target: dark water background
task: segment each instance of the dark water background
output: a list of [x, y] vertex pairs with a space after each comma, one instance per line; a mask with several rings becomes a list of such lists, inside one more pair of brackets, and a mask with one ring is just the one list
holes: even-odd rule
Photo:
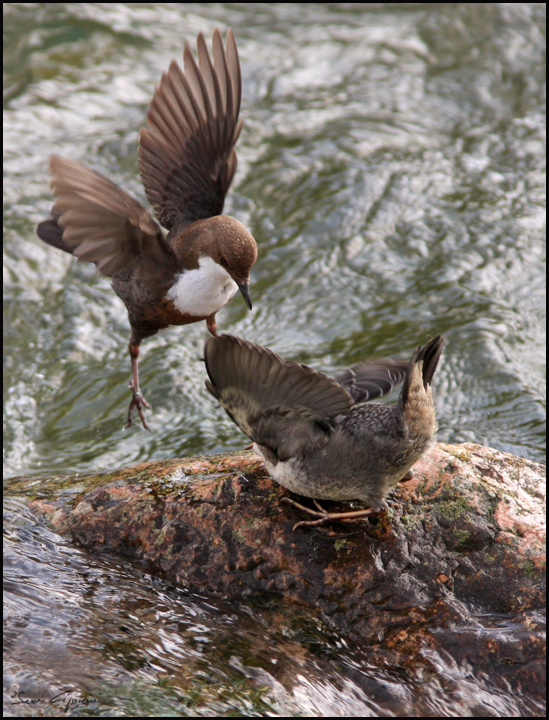
[[[253, 313], [238, 296], [218, 316], [218, 326], [330, 373], [369, 357], [410, 353], [417, 344], [440, 332], [448, 342], [435, 385], [442, 441], [475, 441], [540, 461], [544, 456], [545, 408], [545, 5], [536, 3], [424, 4], [168, 4], [6, 4], [4, 11], [4, 473], [32, 476], [110, 468], [154, 458], [241, 449], [246, 440], [205, 392], [201, 356], [206, 324], [171, 329], [142, 344], [142, 387], [152, 406], [151, 433], [123, 427], [129, 396], [128, 321], [122, 304], [94, 269], [40, 243], [33, 228], [49, 211], [47, 159], [54, 152], [89, 164], [144, 201], [137, 168], [137, 139], [154, 86], [172, 58], [180, 58], [184, 40], [232, 25], [238, 42], [243, 74], [243, 130], [238, 146], [239, 167], [224, 209], [250, 228], [261, 248], [252, 281]], [[182, 597], [117, 562], [93, 560], [38, 527], [15, 499], [9, 518], [14, 584], [11, 612], [22, 621], [9, 654], [13, 682], [73, 683], [97, 696], [100, 677], [107, 688], [101, 700], [122, 714], [163, 714], [261, 714], [266, 697], [267, 714], [361, 716], [385, 714], [479, 715], [474, 703], [487, 703], [495, 715], [533, 714], [532, 707], [455, 674], [462, 699], [449, 701], [446, 687], [423, 687], [432, 706], [419, 709], [412, 679], [378, 676], [388, 700], [374, 702], [364, 689], [375, 673], [323, 627], [287, 635], [278, 656], [269, 626], [252, 608], [228, 608]], [[131, 623], [146, 661], [128, 662], [117, 629], [122, 616]], [[248, 657], [275, 659], [271, 691], [263, 696]], [[161, 674], [171, 677], [177, 666], [177, 692], [162, 689]]]

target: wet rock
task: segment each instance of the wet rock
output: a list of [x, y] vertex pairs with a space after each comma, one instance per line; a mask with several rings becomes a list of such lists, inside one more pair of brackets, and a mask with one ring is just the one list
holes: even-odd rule
[[[190, 590], [233, 598], [267, 600], [273, 596], [315, 612], [340, 633], [367, 648], [372, 661], [426, 668], [431, 664], [467, 664], [490, 675], [495, 683], [539, 698], [543, 687], [543, 623], [541, 613], [545, 600], [544, 466], [475, 444], [439, 445], [416, 465], [413, 479], [399, 485], [392, 494], [391, 510], [386, 517], [349, 524], [292, 528], [304, 516], [295, 508], [279, 501], [288, 493], [268, 477], [255, 453], [150, 462], [102, 475], [43, 480], [39, 497], [31, 505], [59, 534], [68, 535], [93, 552], [118, 552]], [[344, 510], [359, 503], [324, 503], [328, 509]]]

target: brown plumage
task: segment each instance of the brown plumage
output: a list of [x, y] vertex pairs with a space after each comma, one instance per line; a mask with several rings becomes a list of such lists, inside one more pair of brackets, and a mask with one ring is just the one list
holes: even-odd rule
[[[181, 325], [205, 319], [211, 334], [216, 334], [215, 315], [239, 288], [250, 309], [249, 273], [257, 257], [257, 246], [253, 237], [238, 220], [222, 214], [225, 197], [234, 175], [237, 163], [235, 147], [242, 125], [239, 115], [241, 95], [241, 76], [237, 49], [232, 30], [228, 31], [225, 49], [218, 29], [213, 34], [213, 64], [201, 33], [197, 36], [198, 65], [187, 43], [184, 50], [184, 71], [173, 61], [155, 91], [147, 117], [148, 127], [140, 130], [139, 165], [145, 192], [158, 221], [137, 201], [102, 175], [74, 161], [55, 156], [50, 160], [51, 184], [56, 199], [49, 219], [39, 224], [37, 232], [42, 241], [76, 256], [79, 260], [93, 262], [101, 273], [112, 278], [112, 287], [127, 307], [131, 329], [129, 349], [132, 362], [132, 398], [127, 418], [131, 425], [133, 408], [137, 408], [144, 427], [148, 429], [143, 407], [148, 407], [139, 387], [138, 358], [141, 340], [171, 325]], [[158, 222], [169, 231], [165, 238]]]

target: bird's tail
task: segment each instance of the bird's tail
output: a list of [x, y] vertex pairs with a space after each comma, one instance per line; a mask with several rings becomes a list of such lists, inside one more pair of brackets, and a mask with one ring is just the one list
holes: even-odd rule
[[62, 250], [68, 253], [73, 254], [75, 246], [69, 244], [63, 240], [63, 227], [58, 223], [59, 213], [52, 209], [52, 217], [40, 223], [37, 227], [36, 231], [39, 238], [43, 241], [52, 246]]
[[431, 387], [431, 382], [438, 365], [444, 343], [442, 336], [437, 335], [424, 346], [416, 348], [409, 366], [400, 396], [399, 401], [408, 429], [412, 435], [419, 435], [432, 436], [436, 431], [436, 419]]

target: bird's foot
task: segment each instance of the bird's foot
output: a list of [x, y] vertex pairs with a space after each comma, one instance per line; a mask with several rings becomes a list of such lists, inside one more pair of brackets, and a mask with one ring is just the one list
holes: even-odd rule
[[136, 407], [144, 429], [150, 431], [150, 428], [146, 420], [144, 408], [151, 409], [151, 405], [146, 400], [143, 396], [140, 390], [133, 389], [133, 395], [128, 412], [128, 420], [126, 428], [131, 427], [133, 419], [133, 411]]
[[355, 511], [333, 513], [327, 511], [315, 500], [313, 500], [317, 510], [313, 510], [287, 497], [281, 499], [291, 504], [303, 511], [318, 518], [317, 520], [307, 521], [301, 521], [295, 524], [292, 529], [294, 531], [300, 526], [317, 526], [332, 521], [339, 521], [351, 523], [370, 517], [379, 517], [387, 512], [385, 502], [381, 508], [371, 508]]
[[207, 328], [211, 334], [215, 337], [217, 336], [217, 325], [215, 316], [215, 312], [214, 314], [209, 316], [206, 318]]

